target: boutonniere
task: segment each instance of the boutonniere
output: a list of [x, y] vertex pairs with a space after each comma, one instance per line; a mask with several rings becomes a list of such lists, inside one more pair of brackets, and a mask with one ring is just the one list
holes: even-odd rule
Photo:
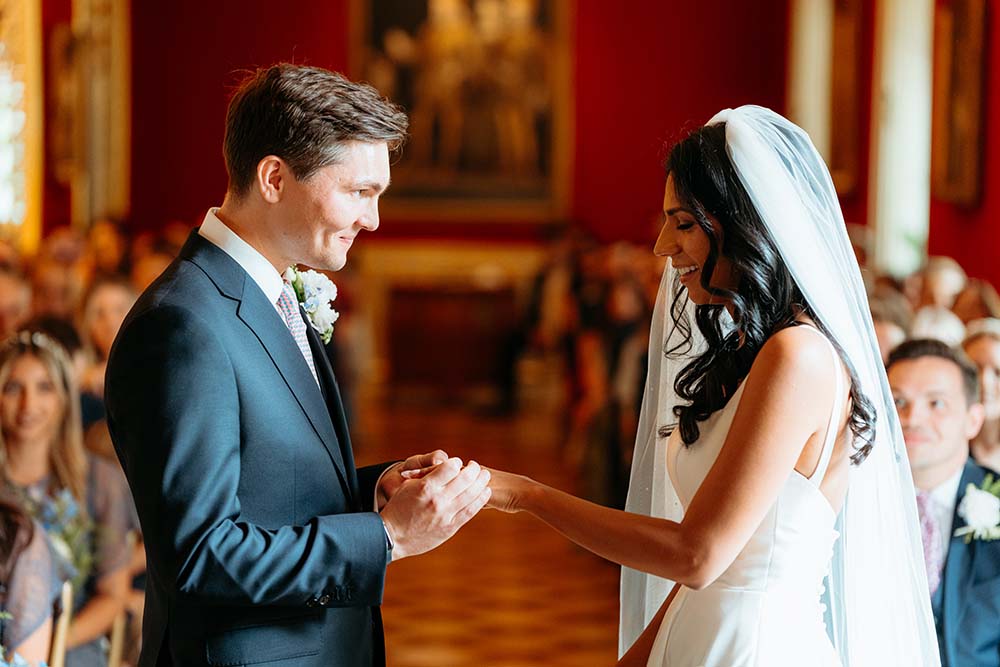
[[324, 344], [329, 343], [332, 336], [334, 324], [339, 318], [339, 313], [332, 308], [331, 304], [337, 297], [338, 293], [336, 285], [326, 276], [313, 270], [299, 271], [294, 265], [286, 270], [284, 277], [292, 286], [299, 302], [305, 310], [312, 325], [320, 335]]
[[966, 492], [961, 501], [958, 508], [958, 515], [964, 520], [967, 525], [956, 530], [954, 536], [964, 536], [967, 544], [973, 539], [988, 541], [1000, 539], [1000, 480], [994, 480], [993, 474], [989, 474], [985, 478], [980, 488], [971, 483], [967, 487]]

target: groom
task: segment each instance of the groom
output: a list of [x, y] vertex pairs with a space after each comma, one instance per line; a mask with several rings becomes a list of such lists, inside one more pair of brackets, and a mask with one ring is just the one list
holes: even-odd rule
[[[450, 537], [483, 507], [489, 496], [487, 471], [437, 452], [413, 457], [402, 463], [356, 469], [338, 387], [318, 335], [281, 272], [298, 263], [338, 271], [357, 233], [378, 228], [378, 199], [389, 183], [389, 154], [404, 141], [407, 117], [373, 90], [321, 69], [281, 64], [254, 73], [237, 89], [228, 109], [224, 153], [230, 183], [222, 207], [210, 210], [167, 271], [143, 294], [123, 325], [109, 359], [106, 388], [109, 427], [138, 509], [147, 553], [148, 579], [140, 667], [258, 664], [291, 667], [367, 666], [385, 664], [379, 609], [388, 562], [431, 550]], [[402, 470], [437, 466], [424, 478], [403, 481]]]

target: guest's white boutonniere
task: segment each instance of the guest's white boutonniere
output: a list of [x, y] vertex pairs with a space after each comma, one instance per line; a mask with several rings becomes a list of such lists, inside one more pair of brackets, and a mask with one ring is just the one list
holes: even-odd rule
[[958, 507], [958, 515], [964, 520], [967, 525], [958, 529], [954, 532], [955, 536], [964, 536], [967, 544], [973, 539], [988, 541], [1000, 539], [1000, 480], [995, 480], [992, 474], [986, 476], [980, 488], [970, 483]]
[[329, 343], [332, 336], [334, 323], [339, 319], [339, 313], [332, 308], [331, 304], [337, 297], [338, 293], [336, 285], [326, 276], [314, 270], [300, 271], [295, 267], [289, 267], [283, 276], [294, 288], [298, 300], [307, 314], [312, 325], [319, 333], [324, 343]]

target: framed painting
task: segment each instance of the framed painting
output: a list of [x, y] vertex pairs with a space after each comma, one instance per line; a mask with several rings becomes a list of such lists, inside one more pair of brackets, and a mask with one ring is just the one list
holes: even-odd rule
[[982, 181], [985, 50], [987, 0], [952, 0], [946, 3], [938, 3], [935, 9], [931, 181], [932, 194], [937, 199], [968, 207], [975, 206], [979, 201]]
[[410, 137], [393, 169], [393, 185], [382, 202], [383, 215], [394, 218], [427, 221], [518, 221], [546, 223], [562, 219], [566, 214], [571, 144], [569, 21], [569, 0], [351, 0], [351, 70], [354, 79], [367, 81], [406, 110], [410, 119]]

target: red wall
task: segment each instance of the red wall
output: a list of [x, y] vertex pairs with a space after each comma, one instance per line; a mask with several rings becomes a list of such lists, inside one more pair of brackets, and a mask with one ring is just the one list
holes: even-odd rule
[[175, 0], [171, 2], [133, 2], [133, 114], [132, 219], [136, 227], [158, 227], [174, 218], [199, 223], [207, 208], [221, 203], [227, 183], [221, 150], [228, 94], [241, 77], [237, 71], [284, 60], [346, 70], [348, 50], [346, 40], [347, 6], [345, 2], [316, 2], [276, 3], [251, 0], [236, 2], [205, 2], [201, 0]]
[[[702, 0], [697, 3], [642, 0], [626, 3], [582, 0], [574, 3], [575, 146], [571, 215], [603, 240], [622, 238], [645, 239], [662, 202], [662, 142], [677, 138], [680, 130], [701, 124], [720, 108], [752, 102], [783, 110], [788, 0], [736, 3], [725, 0]], [[348, 65], [346, 1], [294, 3], [294, 11], [282, 12], [264, 0], [207, 4], [202, 0], [176, 0], [169, 3], [133, 3], [134, 53], [133, 219], [138, 227], [157, 227], [172, 219], [199, 221], [207, 207], [221, 202], [226, 185], [221, 149], [227, 94], [238, 78], [233, 71], [286, 59], [345, 71]], [[533, 238], [535, 233], [524, 225], [420, 225], [384, 220], [378, 236]]]
[[[43, 232], [46, 233], [57, 227], [69, 225], [71, 217], [71, 200], [69, 187], [60, 183], [54, 175], [48, 149], [49, 142], [47, 137], [45, 153], [43, 161], [44, 169], [42, 215]], [[50, 81], [51, 71], [50, 34], [60, 24], [68, 25], [71, 21], [72, 11], [71, 0], [46, 0], [42, 4], [43, 66], [45, 82]], [[46, 84], [44, 103], [47, 115], [52, 106], [49, 97], [49, 86]], [[47, 116], [45, 122], [45, 131], [47, 136], [53, 131]]]
[[658, 0], [618, 3], [595, 1], [578, 3], [576, 27], [576, 128], [573, 215], [601, 239], [629, 238], [644, 239], [662, 210], [664, 144], [680, 139], [686, 131], [705, 123], [718, 110], [751, 102], [784, 111], [787, 32], [787, 1], [775, 0], [748, 3], [713, 0], [694, 2], [664, 2]]
[[986, 32], [987, 44], [984, 119], [984, 133], [981, 144], [983, 153], [982, 196], [980, 204], [969, 209], [933, 199], [931, 200], [929, 250], [932, 255], [949, 255], [955, 258], [971, 276], [988, 279], [996, 286], [1000, 286], [1000, 134], [997, 130], [996, 121], [1000, 112], [1000, 25], [1000, 7], [988, 2]]

